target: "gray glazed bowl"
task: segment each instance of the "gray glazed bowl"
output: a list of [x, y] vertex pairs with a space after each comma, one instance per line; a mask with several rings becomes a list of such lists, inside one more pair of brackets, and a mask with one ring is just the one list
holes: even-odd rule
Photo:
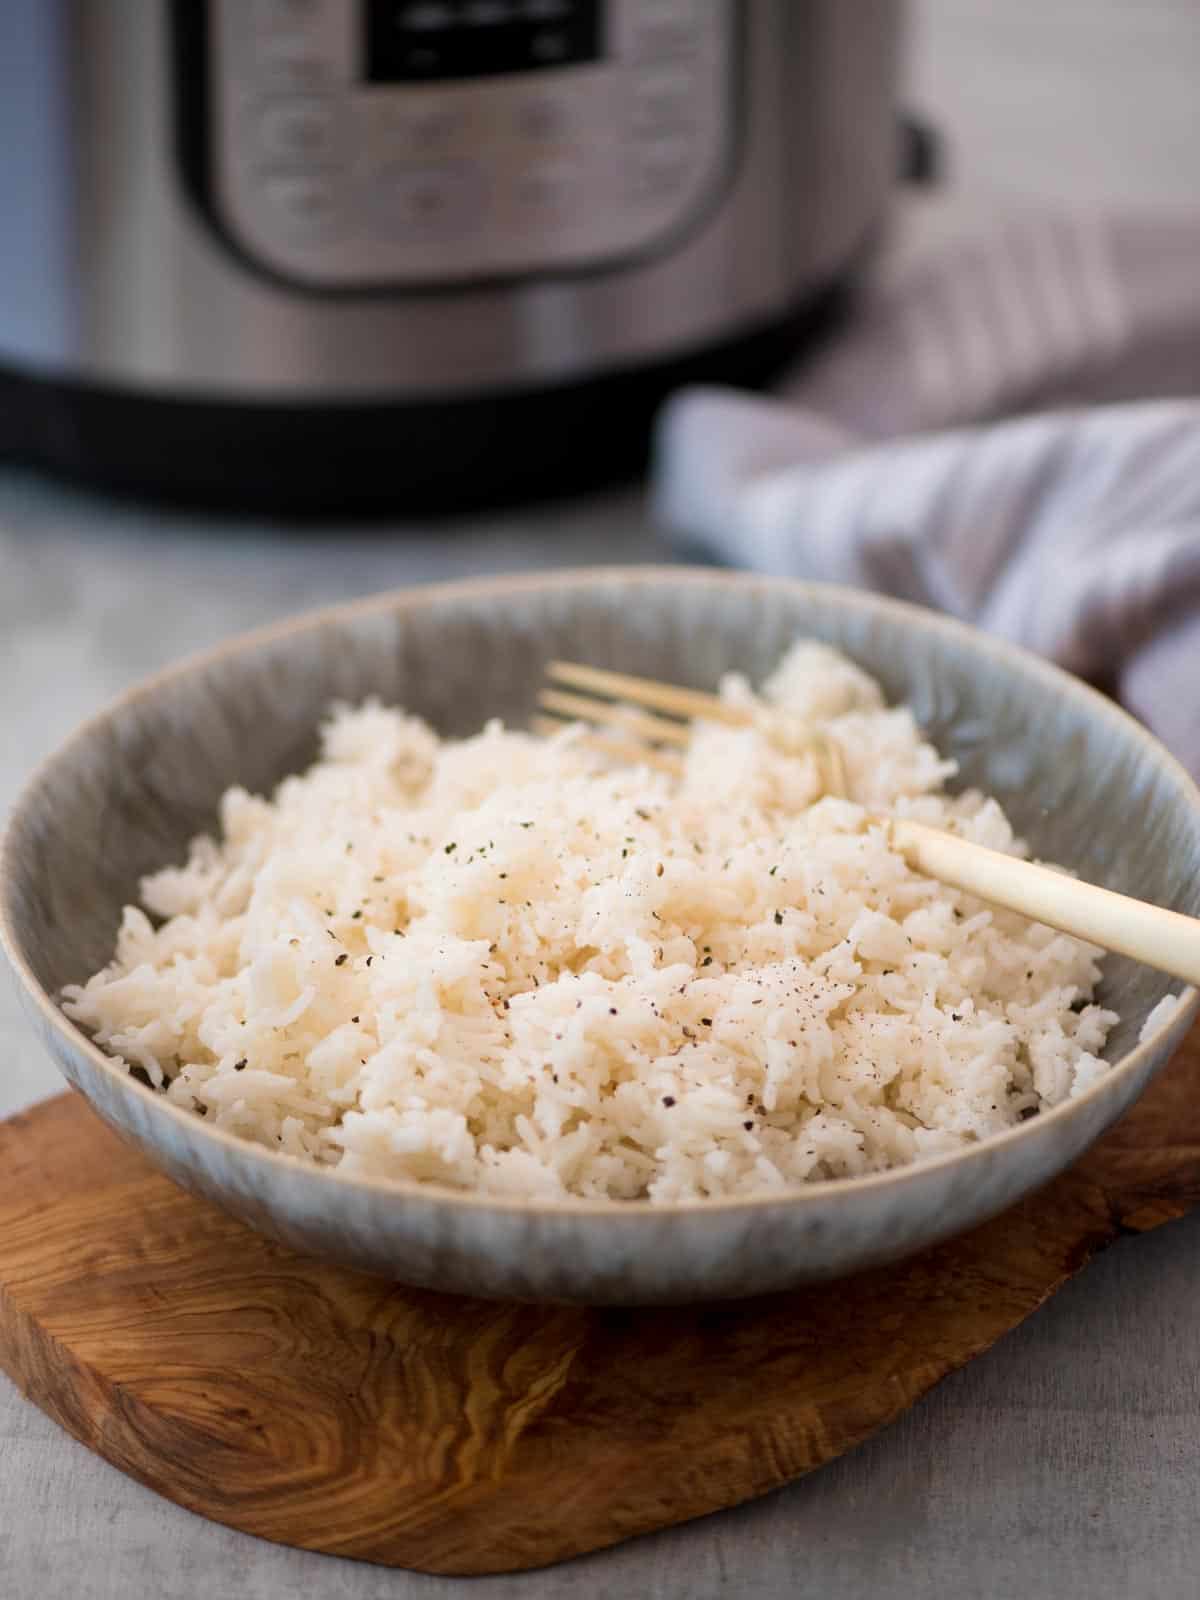
[[707, 688], [729, 667], [760, 677], [798, 634], [814, 635], [843, 649], [881, 680], [890, 698], [910, 701], [934, 742], [961, 761], [963, 784], [980, 784], [1000, 798], [1037, 852], [1106, 885], [1194, 914], [1200, 911], [1200, 795], [1183, 769], [1137, 724], [1098, 694], [1039, 660], [930, 613], [848, 590], [707, 572], [638, 569], [471, 582], [385, 596], [256, 633], [162, 673], [93, 718], [38, 770], [17, 803], [0, 852], [0, 933], [30, 1018], [65, 1075], [108, 1123], [181, 1184], [296, 1249], [407, 1282], [478, 1295], [616, 1303], [667, 1302], [758, 1294], [898, 1259], [994, 1215], [1065, 1168], [1135, 1099], [1186, 1033], [1200, 1004], [1190, 989], [1170, 1021], [1141, 1045], [1137, 1034], [1153, 1004], [1180, 985], [1122, 959], [1108, 961], [1102, 997], [1123, 1016], [1109, 1043], [1113, 1069], [1085, 1095], [979, 1146], [911, 1168], [746, 1200], [671, 1205], [501, 1202], [439, 1187], [345, 1177], [223, 1134], [129, 1078], [65, 1018], [52, 997], [108, 960], [119, 914], [145, 872], [180, 858], [191, 835], [212, 828], [219, 794], [234, 781], [260, 792], [313, 759], [317, 721], [330, 701], [376, 694], [426, 716], [443, 734], [467, 734], [493, 713], [523, 722], [548, 659], [562, 655]]

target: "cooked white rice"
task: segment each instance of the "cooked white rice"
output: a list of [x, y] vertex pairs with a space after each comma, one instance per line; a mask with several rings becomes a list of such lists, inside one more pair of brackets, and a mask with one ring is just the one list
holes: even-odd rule
[[[222, 799], [220, 841], [197, 839], [186, 866], [167, 868], [142, 883], [143, 909], [126, 908], [112, 964], [64, 997], [65, 1010], [128, 1066], [226, 1131], [354, 1173], [433, 1181], [503, 1195], [672, 1200], [725, 1196], [880, 1170], [961, 1148], [1085, 1090], [1107, 1067], [1100, 1054], [1116, 1014], [1091, 1003], [1100, 951], [915, 875], [866, 815], [884, 807], [1022, 855], [1000, 805], [980, 793], [943, 794], [954, 767], [923, 740], [908, 708], [887, 708], [873, 680], [823, 645], [800, 643], [762, 689], [762, 703], [831, 730], [842, 746], [854, 801], [820, 799], [813, 760], [783, 753], [761, 730], [698, 726], [681, 780], [644, 768], [604, 766], [578, 728], [546, 741], [493, 724], [465, 742], [442, 742], [421, 722], [374, 702], [332, 710], [318, 763], [265, 800], [234, 788]], [[721, 692], [749, 703], [749, 686], [731, 677]]]

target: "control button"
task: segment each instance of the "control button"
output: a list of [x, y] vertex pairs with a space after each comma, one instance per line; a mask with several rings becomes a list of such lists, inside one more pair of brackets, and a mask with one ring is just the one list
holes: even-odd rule
[[335, 153], [337, 141], [337, 120], [333, 103], [312, 99], [293, 99], [268, 105], [259, 115], [259, 146], [268, 160], [301, 164], [319, 164], [331, 160]]
[[583, 170], [576, 162], [557, 161], [538, 164], [525, 170], [515, 182], [514, 193], [518, 207], [523, 213], [548, 217], [560, 217], [576, 207], [583, 192]]
[[435, 155], [446, 150], [464, 127], [465, 120], [461, 112], [442, 102], [432, 102], [422, 105], [412, 105], [389, 116], [385, 123], [387, 142], [392, 145], [398, 142], [417, 156]]
[[381, 231], [400, 235], [439, 237], [467, 232], [479, 221], [483, 206], [483, 193], [478, 174], [474, 169], [462, 166], [442, 165], [418, 167], [398, 166], [379, 172], [373, 182], [373, 217]]
[[271, 176], [263, 182], [263, 191], [271, 209], [290, 232], [300, 235], [315, 235], [327, 233], [336, 221], [338, 213], [338, 193], [336, 184], [324, 178], [301, 175]]
[[648, 132], [685, 127], [691, 123], [695, 102], [696, 78], [690, 67], [681, 63], [646, 68], [634, 75], [632, 87], [632, 122], [637, 132]]
[[321, 89], [328, 83], [330, 74], [328, 61], [320, 48], [302, 37], [285, 36], [279, 37], [272, 36], [259, 41], [255, 69], [257, 78], [265, 85], [281, 89], [308, 91]]
[[256, 71], [260, 77], [278, 85], [299, 88], [317, 87], [329, 78], [330, 0], [255, 0], [252, 13]]
[[675, 192], [687, 182], [692, 166], [692, 142], [686, 135], [666, 135], [641, 143], [637, 148], [633, 166], [633, 190], [636, 198], [646, 200], [657, 199]]
[[697, 8], [694, 0], [641, 0], [640, 4], [630, 8], [626, 20], [628, 52], [641, 58], [680, 54], [692, 51], [696, 43]]

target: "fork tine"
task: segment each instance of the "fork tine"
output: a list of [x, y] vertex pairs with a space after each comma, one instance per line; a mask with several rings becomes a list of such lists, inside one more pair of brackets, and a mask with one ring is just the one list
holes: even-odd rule
[[552, 661], [546, 668], [546, 675], [556, 682], [618, 698], [640, 705], [686, 717], [722, 722], [734, 726], [746, 726], [753, 718], [748, 709], [731, 705], [714, 695], [575, 663]]
[[[754, 720], [754, 711], [727, 703], [712, 695], [576, 663], [553, 661], [545, 668], [548, 678], [592, 692], [620, 698], [616, 701], [594, 699], [591, 695], [552, 689], [539, 691], [538, 703], [558, 716], [580, 719], [627, 736], [623, 738], [608, 734], [588, 739], [591, 746], [622, 759], [639, 760], [673, 773], [683, 772], [681, 760], [641, 743], [641, 739], [687, 747], [692, 740], [687, 725], [629, 706], [629, 702], [672, 712], [683, 717], [717, 721], [742, 728]], [[845, 760], [840, 742], [826, 730], [806, 727], [798, 744], [794, 732], [787, 745], [798, 755], [803, 748], [816, 762], [820, 785], [825, 794], [843, 797], [848, 793]], [[562, 724], [541, 716], [532, 725], [540, 733], [558, 732]]]
[[553, 690], [542, 690], [538, 696], [539, 704], [545, 709], [570, 717], [579, 718], [594, 723], [613, 726], [628, 734], [638, 734], [647, 739], [686, 747], [690, 742], [690, 733], [685, 725], [656, 716], [651, 713], [629, 709], [616, 704], [582, 695]]
[[[620, 761], [644, 765], [678, 777], [683, 771], [683, 763], [679, 757], [653, 748], [637, 739], [618, 739], [604, 732], [586, 736], [582, 743], [601, 754]], [[552, 736], [562, 732], [569, 724], [552, 717], [536, 716], [530, 722], [531, 730], [541, 736]]]

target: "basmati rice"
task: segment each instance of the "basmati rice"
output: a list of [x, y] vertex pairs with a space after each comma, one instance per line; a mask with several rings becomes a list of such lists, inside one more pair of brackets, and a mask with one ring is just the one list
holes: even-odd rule
[[955, 768], [923, 740], [909, 708], [888, 708], [874, 680], [826, 646], [798, 643], [758, 695], [731, 676], [721, 693], [828, 730], [841, 743], [853, 801], [821, 797], [813, 758], [783, 752], [762, 727], [696, 726], [682, 777], [604, 762], [578, 727], [546, 740], [489, 723], [476, 738], [442, 743], [422, 722], [376, 703], [332, 709], [317, 764], [264, 799], [233, 788], [220, 805], [220, 840], [197, 839], [186, 864], [155, 873], [123, 916], [113, 962], [85, 984], [64, 991], [64, 1008], [108, 1050], [172, 1099], [234, 1134], [353, 1173], [430, 1181], [502, 1195], [675, 1201], [735, 1195], [886, 1169], [964, 1147], [1081, 1092], [1107, 1070], [1101, 1052], [1116, 1015], [1092, 1002], [1100, 951], [915, 875], [869, 817], [887, 808], [1017, 855], [1026, 853], [994, 798], [943, 792]]

